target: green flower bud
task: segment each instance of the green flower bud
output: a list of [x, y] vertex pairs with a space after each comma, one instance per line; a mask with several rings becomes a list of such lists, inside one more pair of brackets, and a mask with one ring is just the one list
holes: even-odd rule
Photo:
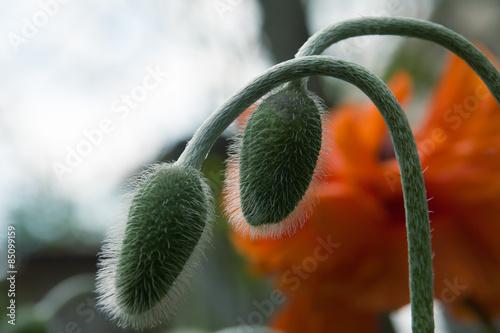
[[100, 295], [99, 304], [121, 326], [137, 329], [156, 326], [168, 320], [177, 307], [185, 281], [197, 265], [204, 244], [209, 233], [208, 225], [211, 219], [211, 206], [208, 188], [199, 171], [192, 168], [174, 164], [164, 164], [152, 167], [141, 176], [133, 191], [126, 226], [122, 226], [113, 231], [103, 248], [97, 282], [97, 290]]
[[[287, 87], [273, 93], [264, 99], [252, 114], [249, 119], [240, 142], [236, 143], [229, 169], [237, 164], [240, 172], [236, 175], [231, 175], [231, 169], [228, 174], [229, 185], [226, 191], [230, 203], [225, 207], [231, 222], [241, 229], [241, 217], [249, 224], [253, 237], [257, 233], [269, 233], [273, 236], [278, 236], [284, 232], [289, 234], [302, 225], [303, 221], [311, 211], [311, 203], [306, 198], [312, 182], [316, 184], [319, 179], [318, 163], [322, 146], [322, 107], [317, 97], [307, 91]], [[239, 192], [236, 198], [235, 191]]]

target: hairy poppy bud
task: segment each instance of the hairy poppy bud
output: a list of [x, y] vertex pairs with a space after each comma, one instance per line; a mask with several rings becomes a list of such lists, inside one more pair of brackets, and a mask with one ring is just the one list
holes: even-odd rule
[[199, 260], [202, 247], [207, 237], [211, 212], [208, 187], [199, 172], [193, 168], [180, 165], [163, 164], [153, 167], [142, 175], [133, 191], [126, 226], [117, 229], [109, 236], [101, 258], [101, 267], [97, 280], [97, 290], [100, 295], [99, 304], [113, 319], [117, 319], [119, 325], [136, 329], [156, 326], [168, 319], [176, 309], [182, 287]]
[[[225, 206], [231, 221], [240, 229], [242, 217], [252, 227], [260, 234], [270, 232], [271, 236], [279, 236], [282, 232], [291, 233], [299, 226], [310, 209], [310, 204], [304, 198], [315, 176], [322, 145], [322, 108], [316, 97], [307, 91], [295, 88], [284, 88], [266, 97], [249, 118], [240, 143], [237, 142], [232, 163], [238, 165], [239, 171], [238, 175], [228, 175], [229, 182], [228, 189], [229, 205]], [[238, 198], [234, 198], [236, 188], [231, 183], [237, 183]]]

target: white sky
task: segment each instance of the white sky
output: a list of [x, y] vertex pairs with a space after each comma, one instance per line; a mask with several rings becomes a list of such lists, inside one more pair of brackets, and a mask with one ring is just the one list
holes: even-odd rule
[[[259, 44], [260, 28], [259, 9], [253, 1], [230, 1], [223, 11], [211, 1], [105, 1], [44, 0], [40, 1], [2, 1], [0, 15], [0, 56], [2, 60], [0, 83], [0, 157], [2, 161], [0, 176], [0, 207], [5, 208], [13, 202], [12, 194], [41, 180], [58, 188], [83, 204], [91, 206], [107, 199], [112, 191], [134, 170], [154, 159], [162, 148], [190, 136], [206, 117], [231, 94], [268, 66]], [[62, 168], [59, 175], [54, 170], [55, 161]], [[101, 126], [108, 133], [94, 131]], [[82, 158], [75, 157], [73, 150]]]

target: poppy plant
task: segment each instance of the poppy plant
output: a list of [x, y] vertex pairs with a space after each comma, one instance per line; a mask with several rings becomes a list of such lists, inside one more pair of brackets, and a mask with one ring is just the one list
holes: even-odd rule
[[[272, 276], [276, 287], [285, 292], [287, 302], [271, 317], [271, 325], [287, 332], [379, 332], [379, 314], [390, 312], [409, 303], [408, 264], [403, 197], [398, 166], [384, 121], [373, 104], [349, 102], [334, 110], [326, 127], [334, 147], [325, 158], [326, 181], [317, 191], [319, 200], [305, 226], [292, 236], [279, 239], [253, 239], [241, 234], [233, 234], [234, 245], [249, 261], [254, 271]], [[431, 219], [435, 297], [456, 314], [464, 316], [479, 316], [484, 320], [500, 315], [500, 204], [500, 107], [478, 76], [459, 57], [451, 56], [432, 95], [431, 100], [414, 132], [424, 173]], [[389, 86], [400, 102], [404, 104], [411, 98], [411, 77], [402, 72], [395, 75]], [[331, 245], [331, 251], [322, 251], [318, 247], [322, 241]]]
[[[463, 233], [471, 238], [448, 246], [483, 268], [497, 264], [494, 229], [490, 198], [498, 193], [489, 171], [499, 170], [494, 162], [498, 145], [492, 113], [498, 111], [478, 80], [473, 95], [467, 95], [469, 81], [456, 78], [452, 83], [464, 99], [461, 107], [454, 104], [438, 104], [418, 136], [421, 149], [420, 156], [409, 122], [399, 102], [383, 81], [360, 65], [320, 54], [326, 47], [342, 39], [369, 34], [391, 34], [427, 39], [448, 48], [466, 61], [483, 80], [500, 104], [500, 73], [487, 57], [467, 39], [438, 24], [415, 19], [390, 17], [349, 20], [324, 28], [309, 39], [293, 59], [273, 66], [228, 99], [197, 130], [176, 162], [154, 166], [133, 183], [126, 219], [122, 219], [111, 229], [101, 254], [97, 285], [100, 308], [120, 325], [140, 329], [157, 326], [169, 320], [183, 299], [182, 291], [190, 272], [196, 269], [206, 236], [210, 234], [211, 204], [206, 182], [199, 171], [214, 142], [233, 121], [258, 100], [263, 100], [249, 117], [242, 136], [236, 139], [228, 169], [226, 211], [233, 227], [244, 234], [263, 239], [289, 236], [309, 222], [296, 236], [281, 241], [252, 243], [242, 239], [239, 245], [263, 271], [282, 273], [281, 286], [294, 294], [283, 315], [276, 320], [277, 326], [321, 330], [325, 320], [346, 324], [350, 332], [358, 325], [372, 327], [373, 313], [390, 310], [411, 301], [412, 329], [416, 332], [433, 332], [433, 276], [428, 204], [420, 158], [429, 164], [438, 163], [430, 190], [439, 197], [437, 208], [444, 207], [436, 225], [452, 226], [449, 232], [458, 240]], [[325, 124], [322, 104], [307, 88], [307, 78], [316, 75], [332, 76], [355, 85], [369, 97], [381, 116], [370, 105], [355, 113], [356, 106], [347, 107]], [[458, 275], [447, 277], [437, 286], [442, 295], [454, 293], [448, 300], [461, 299], [485, 319], [489, 316], [482, 310], [495, 308], [497, 291], [459, 285], [456, 277], [469, 270], [452, 256], [443, 276], [450, 273]], [[469, 273], [467, 283], [493, 284], [495, 268], [482, 271], [489, 278], [477, 280]], [[489, 254], [478, 261], [464, 248], [480, 245]], [[396, 85], [400, 99], [408, 93], [407, 78], [400, 76]], [[479, 121], [472, 111], [486, 107], [494, 109]], [[330, 140], [325, 132], [333, 133], [334, 153], [329, 156], [324, 148]], [[300, 319], [308, 310], [312, 321]], [[316, 189], [324, 177], [327, 185]], [[316, 209], [312, 198], [321, 201]], [[330, 316], [332, 306], [339, 309]], [[449, 164], [449, 158], [456, 158], [455, 163]], [[467, 134], [465, 141], [459, 133]]]

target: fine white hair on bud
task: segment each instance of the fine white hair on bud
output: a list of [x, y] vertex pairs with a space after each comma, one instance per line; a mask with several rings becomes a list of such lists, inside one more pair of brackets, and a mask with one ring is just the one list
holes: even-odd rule
[[234, 229], [241, 234], [254, 238], [274, 238], [292, 234], [301, 227], [310, 215], [317, 198], [316, 189], [322, 182], [324, 161], [329, 143], [324, 137], [325, 109], [318, 97], [308, 91], [293, 87], [285, 87], [267, 95], [251, 114], [245, 126], [240, 126], [240, 130], [231, 147], [227, 165], [225, 195], [225, 212]]
[[98, 296], [98, 307], [120, 326], [136, 329], [152, 328], [169, 320], [182, 300], [184, 290], [189, 284], [189, 280], [199, 265], [204, 247], [208, 240], [213, 213], [209, 187], [199, 171], [194, 168], [175, 164], [154, 165], [142, 173], [131, 186], [126, 223], [118, 223], [110, 231], [101, 251], [96, 287]]

